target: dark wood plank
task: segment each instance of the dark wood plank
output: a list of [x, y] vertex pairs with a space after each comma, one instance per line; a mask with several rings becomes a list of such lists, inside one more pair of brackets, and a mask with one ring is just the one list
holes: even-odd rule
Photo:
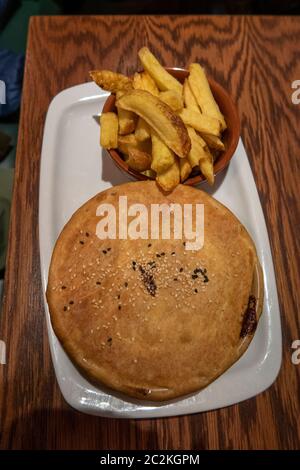
[[[7, 365], [0, 367], [1, 448], [47, 449], [62, 448], [116, 449], [219, 448], [251, 449], [274, 448], [290, 449], [299, 448], [300, 432], [297, 420], [300, 413], [300, 368], [291, 363], [291, 342], [299, 337], [299, 210], [298, 195], [300, 138], [299, 134], [300, 106], [291, 104], [291, 81], [300, 78], [300, 22], [299, 18], [267, 17], [88, 17], [38, 17], [31, 19], [28, 43], [17, 159], [3, 309], [1, 317], [1, 338], [7, 343]], [[210, 75], [227, 87], [237, 102], [242, 123], [242, 136], [250, 159], [266, 217], [274, 259], [282, 317], [283, 337], [283, 363], [279, 378], [269, 390], [254, 399], [226, 409], [185, 417], [151, 420], [110, 420], [87, 416], [70, 409], [60, 394], [51, 363], [41, 293], [38, 241], [38, 191], [40, 155], [44, 121], [50, 101], [62, 89], [89, 80], [87, 70], [99, 67], [130, 73], [137, 68], [137, 51], [143, 45], [149, 45], [165, 65], [186, 66], [189, 62], [199, 60], [205, 65]]]

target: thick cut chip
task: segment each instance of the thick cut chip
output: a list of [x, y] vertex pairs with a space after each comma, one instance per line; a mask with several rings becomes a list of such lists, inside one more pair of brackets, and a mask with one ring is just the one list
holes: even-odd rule
[[123, 136], [119, 135], [118, 140], [118, 148], [123, 154], [128, 155], [129, 153], [129, 149], [134, 148], [142, 151], [147, 153], [151, 153], [151, 141], [150, 139], [143, 141], [138, 141], [136, 138], [135, 134], [130, 134]]
[[114, 72], [107, 70], [96, 70], [90, 72], [90, 75], [96, 84], [105, 90], [113, 93], [117, 93], [119, 91], [127, 91], [132, 89], [133, 87], [132, 83], [132, 79], [122, 74]]
[[134, 112], [144, 119], [156, 132], [167, 146], [173, 150], [179, 157], [186, 158], [190, 150], [191, 142], [185, 126], [181, 118], [167, 105], [158, 98], [143, 90], [134, 90], [125, 94], [116, 102], [116, 106]]
[[180, 111], [183, 107], [183, 100], [182, 95], [177, 92], [177, 91], [172, 90], [168, 90], [166, 91], [160, 92], [159, 97], [162, 101], [169, 105], [172, 110], [176, 112], [176, 111]]
[[116, 114], [112, 112], [103, 113], [100, 118], [100, 145], [104, 148], [117, 148], [118, 144], [118, 118]]
[[211, 91], [208, 81], [203, 68], [198, 63], [192, 63], [189, 67], [190, 74], [188, 80], [192, 91], [203, 114], [207, 114], [207, 115], [217, 119], [221, 122], [221, 126], [222, 130], [226, 129], [226, 124], [225, 119], [218, 106]]
[[189, 176], [192, 171], [192, 168], [188, 158], [184, 158], [186, 159], [181, 159], [179, 160], [180, 168], [180, 178], [181, 182], [184, 182]]
[[182, 92], [182, 85], [171, 75], [165, 70], [156, 58], [150, 51], [146, 46], [140, 49], [138, 54], [141, 62], [144, 68], [154, 80], [161, 91], [172, 90], [176, 90], [180, 95]]
[[183, 86], [183, 95], [185, 106], [191, 110], [199, 113], [201, 112], [194, 95], [190, 87], [188, 80], [186, 79]]
[[159, 91], [157, 86], [155, 82], [151, 76], [146, 72], [142, 72], [138, 73], [135, 73], [133, 79], [133, 88], [135, 89], [139, 89], [150, 92], [152, 94], [156, 96], [160, 95], [159, 94]]
[[221, 125], [219, 120], [204, 114], [196, 112], [186, 108], [184, 108], [179, 114], [179, 115], [185, 124], [194, 128], [199, 132], [207, 133], [213, 135], [220, 136], [220, 130]]
[[201, 135], [207, 144], [210, 148], [223, 151], [225, 150], [225, 146], [221, 139], [216, 136], [208, 134], [201, 133]]
[[139, 116], [135, 131], [135, 135], [137, 140], [139, 141], [143, 141], [149, 139], [151, 136], [151, 131], [149, 126], [145, 121], [145, 120], [140, 117]]
[[180, 170], [179, 163], [178, 159], [175, 159], [174, 163], [164, 172], [157, 175], [156, 180], [158, 184], [164, 191], [169, 192], [173, 190], [180, 182]]
[[126, 160], [126, 162], [130, 168], [140, 172], [142, 171], [149, 170], [151, 165], [151, 155], [147, 153], [136, 148], [129, 148], [128, 157]]
[[151, 169], [157, 173], [161, 173], [167, 170], [173, 164], [175, 160], [175, 156], [173, 151], [168, 147], [165, 144], [153, 130], [151, 134], [152, 146], [152, 158]]
[[203, 139], [196, 133], [194, 129], [188, 128], [189, 135], [191, 139], [192, 145], [191, 150], [188, 156], [189, 163], [191, 164], [192, 168], [199, 166], [202, 173], [209, 183], [209, 184], [213, 184], [214, 180], [213, 159], [212, 155], [209, 150]]

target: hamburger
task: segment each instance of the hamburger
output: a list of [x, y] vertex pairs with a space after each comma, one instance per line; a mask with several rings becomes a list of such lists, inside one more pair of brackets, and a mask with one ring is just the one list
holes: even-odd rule
[[[204, 192], [181, 184], [170, 194], [163, 193], [153, 181], [125, 183], [101, 192], [77, 210], [63, 229], [56, 243], [51, 260], [47, 290], [47, 298], [53, 329], [68, 355], [80, 371], [92, 382], [141, 400], [165, 401], [196, 392], [207, 386], [238, 360], [248, 347], [254, 335], [262, 309], [263, 295], [262, 273], [254, 243], [241, 223], [226, 207]], [[164, 218], [160, 218], [161, 226], [154, 237], [153, 226], [147, 231], [143, 225], [144, 217], [133, 215], [133, 206], [138, 213], [147, 208], [148, 222], [153, 220], [151, 213], [153, 207], [186, 207], [202, 207], [201, 224], [192, 219], [189, 233], [202, 242], [194, 245], [182, 224], [181, 237], [174, 217], [170, 217], [170, 232], [167, 238], [163, 226]], [[119, 202], [126, 197], [128, 212], [125, 219]]]

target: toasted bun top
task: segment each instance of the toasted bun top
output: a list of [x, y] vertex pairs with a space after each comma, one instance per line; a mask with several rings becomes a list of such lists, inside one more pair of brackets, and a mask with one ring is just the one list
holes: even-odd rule
[[[153, 181], [124, 184], [104, 191], [87, 202], [74, 214], [61, 233], [55, 246], [50, 266], [47, 296], [53, 327], [64, 348], [79, 369], [91, 380], [140, 399], [155, 400], [166, 400], [196, 391], [206, 386], [233, 364], [247, 348], [253, 336], [261, 310], [263, 292], [261, 272], [254, 245], [246, 230], [232, 213], [221, 204], [204, 192], [181, 184], [170, 194], [163, 194]], [[142, 203], [150, 210], [150, 204], [204, 204], [204, 246], [201, 250], [186, 251], [186, 239], [113, 239], [100, 240], [95, 233], [100, 217], [95, 214], [99, 205], [105, 203], [112, 204], [118, 216], [119, 196], [127, 196], [128, 205]]]

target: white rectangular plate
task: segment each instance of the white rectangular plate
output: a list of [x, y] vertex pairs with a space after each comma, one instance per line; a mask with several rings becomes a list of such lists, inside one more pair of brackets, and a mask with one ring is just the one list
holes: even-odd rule
[[[265, 280], [265, 297], [263, 313], [254, 338], [249, 348], [239, 361], [209, 386], [200, 392], [188, 397], [163, 404], [147, 403], [113, 395], [103, 388], [94, 386], [81, 376], [68, 358], [52, 330], [48, 307], [45, 298], [45, 306], [50, 346], [57, 379], [64, 398], [73, 407], [84, 412], [102, 416], [136, 418], [145, 418], [185, 414], [210, 410], [230, 405], [252, 397], [268, 388], [276, 378], [281, 364], [281, 331], [279, 310], [273, 265], [266, 225], [256, 187], [242, 141], [241, 140], [226, 173], [218, 176], [214, 190], [204, 187], [216, 198], [233, 211], [253, 237], [262, 266]], [[102, 155], [99, 146], [99, 125], [95, 117], [100, 114], [108, 92], [102, 92], [94, 83], [87, 83], [63, 91], [55, 97], [49, 107], [44, 132], [42, 151], [40, 180], [39, 221], [40, 251], [43, 292], [46, 288], [50, 259], [55, 242], [62, 228], [76, 209], [97, 193], [117, 184], [128, 181], [127, 177], [118, 170], [107, 154]]]

